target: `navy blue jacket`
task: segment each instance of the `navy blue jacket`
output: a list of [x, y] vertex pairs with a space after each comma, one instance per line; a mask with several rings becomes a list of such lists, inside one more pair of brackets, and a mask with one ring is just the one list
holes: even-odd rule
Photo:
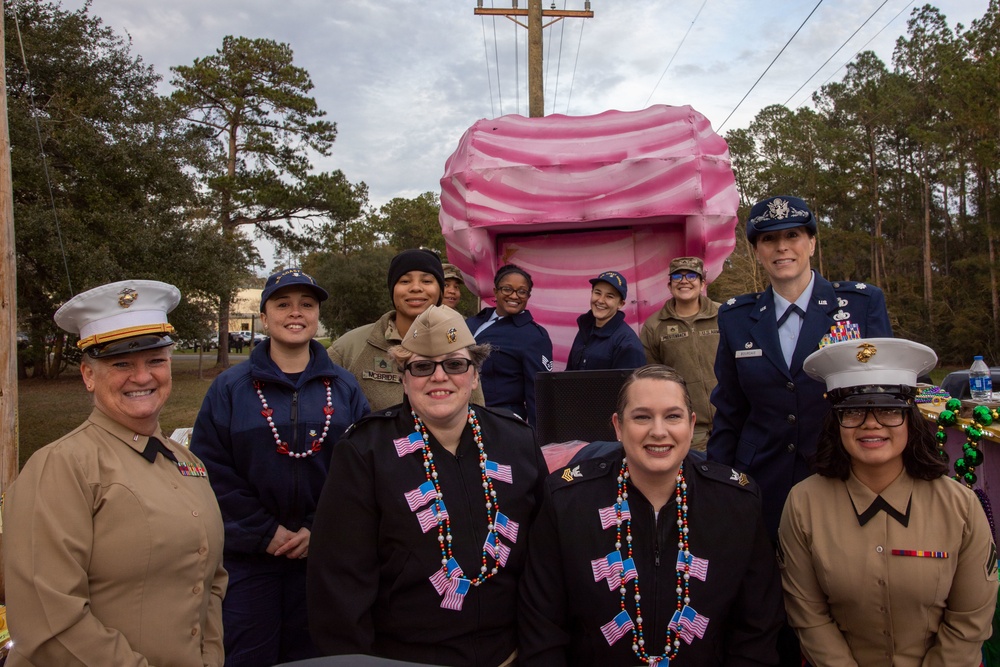
[[625, 314], [619, 310], [610, 321], [600, 328], [595, 327], [596, 319], [590, 310], [577, 318], [579, 329], [572, 345], [566, 370], [634, 369], [646, 364], [645, 352], [641, 342], [634, 330], [624, 322]]
[[772, 288], [730, 299], [719, 310], [720, 341], [715, 363], [715, 372], [718, 383], [710, 398], [716, 410], [707, 449], [709, 458], [748, 473], [761, 487], [764, 520], [771, 539], [775, 540], [783, 505], [791, 487], [811, 474], [811, 460], [816, 451], [819, 434], [830, 405], [824, 397], [825, 384], [809, 377], [801, 367], [805, 358], [818, 348], [819, 341], [836, 322], [847, 321], [859, 325], [862, 337], [893, 337], [883, 292], [875, 286], [857, 282], [830, 283], [817, 273], [811, 300], [807, 309], [790, 367], [785, 364], [779, 341]]
[[[489, 343], [493, 349], [481, 371], [482, 388], [487, 406], [507, 408], [530, 423], [535, 423], [535, 392], [534, 379], [537, 372], [552, 371], [552, 343], [546, 330], [534, 321], [529, 311], [525, 310], [516, 315], [504, 317], [487, 328], [475, 341], [480, 344]], [[473, 333], [494, 314], [495, 308], [487, 308], [467, 320], [466, 324]]]
[[[349, 425], [369, 412], [368, 404], [354, 377], [332, 362], [323, 347], [315, 341], [310, 342], [310, 363], [293, 384], [270, 359], [270, 340], [253, 349], [248, 362], [232, 367], [217, 377], [207, 392], [194, 427], [190, 449], [204, 461], [224, 519], [226, 554], [263, 554], [280, 524], [294, 533], [302, 527], [310, 527], [329, 468], [332, 448]], [[261, 390], [273, 412], [272, 419], [281, 437], [293, 452], [308, 451], [313, 440], [321, 436], [325, 420], [326, 390], [322, 378], [330, 378], [333, 414], [327, 435], [317, 455], [298, 459], [277, 453], [274, 436], [262, 412], [262, 403], [253, 384], [255, 380], [263, 383]]]

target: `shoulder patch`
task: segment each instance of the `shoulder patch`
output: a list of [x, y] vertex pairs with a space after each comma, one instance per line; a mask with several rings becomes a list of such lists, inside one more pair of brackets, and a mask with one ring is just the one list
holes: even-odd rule
[[702, 476], [721, 483], [748, 491], [752, 492], [756, 495], [759, 493], [757, 484], [745, 473], [736, 469], [731, 466], [711, 461], [703, 461], [694, 464], [693, 468]]

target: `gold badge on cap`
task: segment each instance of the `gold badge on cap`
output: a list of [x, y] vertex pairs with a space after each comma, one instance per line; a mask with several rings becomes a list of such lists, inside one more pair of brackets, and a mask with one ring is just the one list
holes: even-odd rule
[[447, 341], [450, 343], [455, 343], [457, 339], [457, 329], [452, 328], [447, 331]]
[[138, 292], [132, 288], [124, 287], [118, 294], [118, 303], [120, 307], [127, 309], [138, 299]]
[[859, 362], [863, 363], [867, 363], [876, 355], [877, 351], [876, 347], [869, 343], [863, 343], [858, 346], [858, 351], [856, 357]]

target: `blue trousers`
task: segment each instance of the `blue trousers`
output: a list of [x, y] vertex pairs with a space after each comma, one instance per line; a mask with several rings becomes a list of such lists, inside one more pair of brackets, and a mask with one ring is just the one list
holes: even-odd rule
[[306, 607], [306, 559], [294, 560], [261, 554], [249, 556], [226, 556], [224, 564], [229, 574], [229, 583], [222, 607], [226, 667], [270, 667], [276, 664], [319, 656], [309, 636]]

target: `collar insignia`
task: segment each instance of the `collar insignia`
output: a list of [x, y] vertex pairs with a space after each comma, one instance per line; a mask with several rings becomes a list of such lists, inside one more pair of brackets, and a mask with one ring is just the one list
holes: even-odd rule
[[579, 464], [572, 469], [567, 467], [563, 472], [561, 476], [562, 479], [567, 482], [571, 482], [574, 478], [578, 478], [583, 477], [579, 469]]

